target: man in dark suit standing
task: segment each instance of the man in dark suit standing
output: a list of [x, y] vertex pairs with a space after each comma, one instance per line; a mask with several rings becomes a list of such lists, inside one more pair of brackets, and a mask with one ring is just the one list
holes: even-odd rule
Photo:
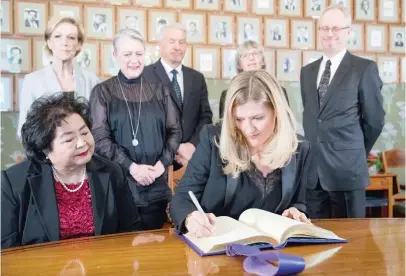
[[203, 126], [212, 122], [212, 112], [209, 104], [207, 86], [203, 75], [199, 72], [191, 68], [182, 65], [182, 61], [185, 55], [187, 47], [186, 34], [186, 29], [180, 24], [174, 24], [165, 28], [162, 34], [162, 37], [159, 44], [161, 59], [155, 63], [144, 68], [144, 75], [146, 79], [153, 82], [158, 81], [171, 90], [171, 95], [177, 106], [181, 115], [182, 133], [182, 140], [175, 158], [176, 163], [174, 167], [177, 169], [186, 165], [191, 158], [199, 141], [199, 135]]
[[312, 164], [309, 173], [306, 201], [308, 213], [311, 218], [333, 218], [365, 217], [365, 188], [370, 182], [367, 165], [367, 155], [372, 148], [383, 128], [385, 113], [383, 109], [381, 92], [382, 84], [376, 62], [355, 56], [345, 49], [350, 36], [351, 18], [347, 9], [339, 5], [333, 5], [326, 9], [320, 18], [319, 37], [323, 47], [323, 57], [302, 68], [300, 77], [302, 101], [304, 106], [303, 117], [303, 125], [305, 133], [305, 138], [311, 142], [312, 152], [311, 156]]

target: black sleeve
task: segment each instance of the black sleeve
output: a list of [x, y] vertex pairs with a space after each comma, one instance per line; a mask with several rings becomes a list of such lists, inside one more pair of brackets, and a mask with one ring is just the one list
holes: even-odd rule
[[21, 239], [20, 235], [18, 231], [18, 227], [19, 215], [20, 207], [13, 194], [12, 187], [6, 172], [2, 171], [1, 176], [1, 248], [3, 249], [17, 246], [21, 245]]

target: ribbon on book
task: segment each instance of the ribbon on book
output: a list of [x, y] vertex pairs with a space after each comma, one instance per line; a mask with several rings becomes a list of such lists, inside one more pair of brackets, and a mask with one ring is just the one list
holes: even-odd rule
[[[237, 244], [231, 244], [227, 246], [226, 251], [226, 256], [247, 256], [243, 263], [244, 271], [262, 276], [285, 275], [297, 274], [303, 271], [305, 267], [305, 260], [301, 257], [276, 251], [268, 251], [262, 252], [256, 247]], [[269, 262], [277, 262], [279, 266], [275, 266]]]

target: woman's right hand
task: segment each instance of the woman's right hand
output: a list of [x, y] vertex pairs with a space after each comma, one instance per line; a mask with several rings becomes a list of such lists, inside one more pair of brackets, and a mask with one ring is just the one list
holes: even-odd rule
[[141, 184], [142, 185], [148, 185], [152, 184], [155, 180], [155, 169], [153, 166], [147, 165], [140, 165], [133, 163], [132, 163], [129, 169], [130, 173], [137, 183]]
[[214, 233], [214, 229], [216, 217], [213, 213], [209, 213], [203, 214], [199, 211], [195, 211], [191, 213], [186, 217], [185, 226], [188, 231], [192, 235], [196, 237], [205, 237], [212, 236]]

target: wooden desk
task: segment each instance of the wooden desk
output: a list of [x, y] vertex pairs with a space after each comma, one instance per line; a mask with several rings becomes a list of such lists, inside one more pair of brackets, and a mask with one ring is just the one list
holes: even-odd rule
[[386, 192], [388, 196], [388, 217], [393, 217], [393, 203], [394, 205], [393, 198], [394, 190], [398, 188], [394, 187], [395, 183], [394, 179], [397, 175], [393, 173], [386, 173], [384, 174], [376, 174], [370, 175], [370, 184], [371, 185], [366, 188], [367, 191], [381, 190], [379, 191], [386, 191]]
[[[2, 251], [2, 275], [133, 275], [207, 275], [211, 274], [224, 275], [245, 275], [242, 266], [243, 257], [212, 256], [202, 258], [195, 253], [180, 240], [172, 234], [172, 229], [146, 232], [132, 233], [88, 238], [15, 248]], [[356, 219], [340, 220], [335, 220], [314, 221], [315, 224], [333, 231], [340, 236], [349, 240], [348, 244], [313, 245], [292, 247], [286, 248], [282, 251], [302, 256], [306, 259], [307, 269], [300, 275], [405, 275], [405, 219]]]

